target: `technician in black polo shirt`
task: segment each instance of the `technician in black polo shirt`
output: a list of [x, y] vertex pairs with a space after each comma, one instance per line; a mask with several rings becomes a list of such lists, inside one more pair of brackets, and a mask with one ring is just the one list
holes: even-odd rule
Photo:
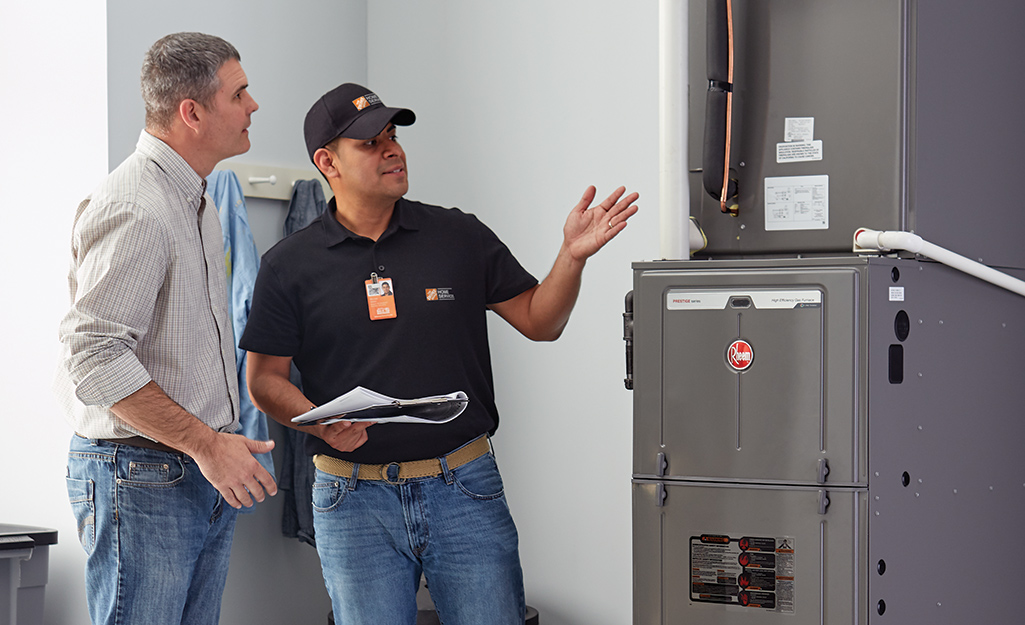
[[[325, 213], [306, 228], [283, 240], [264, 255], [242, 344], [248, 353], [248, 387], [258, 408], [290, 428], [291, 418], [359, 386], [402, 399], [466, 391], [470, 401], [461, 416], [442, 424], [375, 424], [342, 422], [303, 428], [312, 433], [307, 448], [318, 468], [313, 500], [317, 547], [337, 624], [416, 623], [415, 595], [422, 572], [427, 578], [437, 610], [447, 624], [523, 625], [524, 600], [516, 534], [487, 438], [498, 426], [486, 325], [489, 308], [531, 340], [555, 340], [561, 334], [577, 297], [585, 260], [625, 228], [638, 196], [621, 188], [593, 207], [595, 188], [589, 187], [566, 221], [563, 243], [549, 275], [540, 284], [517, 261], [495, 234], [471, 214], [407, 200], [406, 156], [396, 139], [396, 126], [415, 122], [412, 110], [385, 107], [376, 94], [356, 84], [344, 84], [322, 96], [307, 114], [304, 130], [309, 155], [335, 193]], [[302, 374], [302, 392], [288, 381], [292, 362]], [[381, 295], [380, 281], [391, 283], [391, 295]]]

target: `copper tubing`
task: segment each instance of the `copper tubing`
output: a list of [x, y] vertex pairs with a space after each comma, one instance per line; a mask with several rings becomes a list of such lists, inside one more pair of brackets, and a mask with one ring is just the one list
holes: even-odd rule
[[727, 81], [731, 88], [727, 93], [725, 141], [722, 190], [720, 196], [720, 208], [723, 213], [735, 213], [726, 204], [729, 188], [729, 174], [732, 116], [732, 95], [734, 56], [734, 45], [732, 11], [732, 0], [726, 0], [728, 33], [728, 74]]

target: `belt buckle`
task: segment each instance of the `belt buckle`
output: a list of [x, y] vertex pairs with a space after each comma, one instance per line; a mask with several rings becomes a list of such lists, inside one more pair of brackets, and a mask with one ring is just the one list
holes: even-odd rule
[[[399, 477], [401, 470], [401, 463], [393, 462], [382, 466], [381, 471], [381, 476], [384, 481], [390, 484], [402, 484], [405, 480]], [[390, 478], [389, 471], [392, 467], [395, 467], [395, 477], [394, 481]]]

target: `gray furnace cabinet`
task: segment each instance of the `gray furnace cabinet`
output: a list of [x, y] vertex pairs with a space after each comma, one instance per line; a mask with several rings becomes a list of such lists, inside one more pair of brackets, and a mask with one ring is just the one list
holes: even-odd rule
[[839, 258], [635, 262], [633, 313], [634, 458], [633, 469], [634, 624], [641, 625], [940, 623], [1023, 623], [1022, 610], [1008, 575], [1025, 563], [1025, 374], [1025, 299], [935, 263], [908, 259], [852, 256]]

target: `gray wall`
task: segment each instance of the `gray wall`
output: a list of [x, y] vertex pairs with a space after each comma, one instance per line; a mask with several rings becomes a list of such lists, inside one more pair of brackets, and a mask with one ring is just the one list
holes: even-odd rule
[[174, 5], [134, 0], [107, 0], [107, 43], [109, 148], [108, 163], [111, 170], [133, 151], [145, 117], [139, 89], [139, 73], [144, 53], [155, 40], [168, 33], [183, 31], [207, 32], [225, 38], [239, 50], [250, 85], [250, 92], [261, 108], [254, 114], [250, 134], [252, 147], [249, 152], [231, 160], [292, 167], [311, 167], [302, 139], [302, 121], [310, 105], [322, 93], [343, 80], [366, 80], [367, 34], [366, 0], [296, 0], [287, 4], [276, 0], [252, 0], [242, 3], [219, 0], [184, 0]]

